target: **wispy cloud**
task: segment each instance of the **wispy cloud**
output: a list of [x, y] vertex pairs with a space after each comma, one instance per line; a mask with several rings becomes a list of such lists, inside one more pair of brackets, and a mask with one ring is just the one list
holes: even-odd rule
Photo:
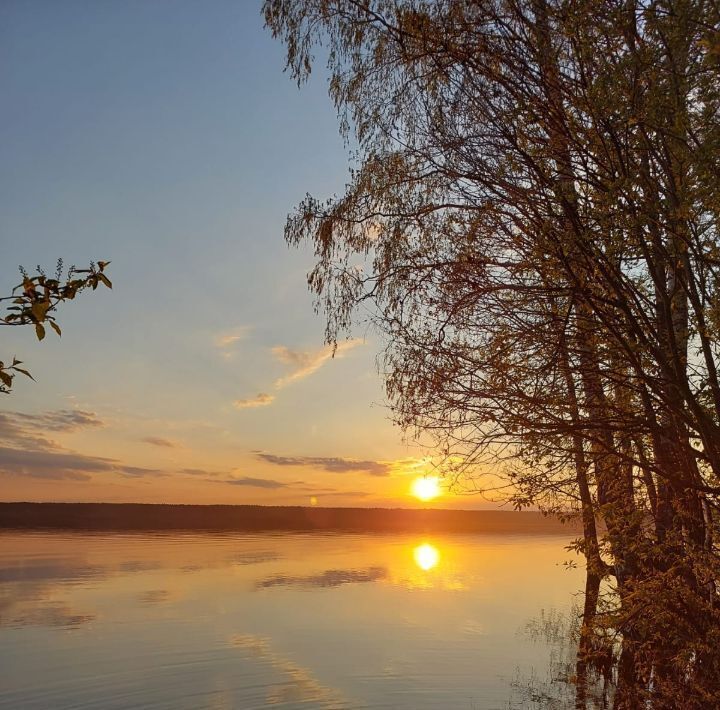
[[166, 448], [177, 448], [178, 444], [171, 440], [159, 437], [148, 436], [142, 439], [143, 442], [157, 447]]
[[216, 347], [223, 348], [230, 346], [246, 338], [252, 330], [252, 326], [246, 325], [243, 326], [239, 326], [229, 331], [224, 332], [216, 336], [214, 340]]
[[16, 418], [6, 414], [0, 414], [0, 441], [7, 444], [26, 447], [37, 450], [55, 450], [60, 448], [56, 442], [41, 435], [26, 427], [19, 424]]
[[168, 473], [158, 469], [152, 469], [141, 467], [130, 466], [111, 460], [111, 470], [130, 477], [139, 477], [152, 476], [156, 477], [169, 475]]
[[[289, 372], [274, 382], [274, 389], [278, 391], [290, 384], [305, 378], [317, 372], [325, 363], [334, 358], [341, 358], [348, 352], [362, 343], [359, 338], [338, 343], [336, 347], [329, 345], [317, 350], [309, 351], [294, 350], [286, 346], [276, 346], [271, 349], [271, 353], [276, 360], [290, 368]], [[233, 405], [239, 409], [254, 408], [271, 405], [275, 399], [275, 395], [260, 392], [256, 397], [234, 400]]]
[[265, 393], [258, 393], [255, 397], [244, 399], [238, 399], [233, 402], [233, 406], [238, 409], [253, 408], [261, 407], [270, 405], [274, 400], [276, 396]]
[[240, 326], [229, 331], [217, 335], [214, 339], [214, 344], [221, 352], [222, 356], [226, 359], [231, 359], [234, 355], [233, 346], [245, 339], [252, 330], [252, 326]]
[[358, 491], [345, 491], [334, 488], [322, 488], [302, 480], [284, 481], [273, 479], [244, 476], [237, 476], [231, 471], [219, 471], [191, 468], [181, 469], [180, 473], [192, 476], [205, 478], [209, 482], [217, 483], [235, 486], [277, 490], [283, 489], [288, 496], [306, 499], [309, 493], [316, 498], [326, 497], [337, 498], [363, 498], [369, 496], [370, 492]]
[[275, 490], [283, 488], [289, 488], [292, 484], [275, 480], [250, 477], [242, 477], [238, 478], [211, 479], [218, 482], [236, 486], [243, 486]]
[[393, 467], [392, 463], [367, 460], [357, 460], [338, 457], [287, 456], [273, 454], [261, 452], [255, 452], [256, 458], [271, 464], [279, 466], [301, 466], [319, 468], [333, 473], [362, 472], [375, 476], [389, 476]]
[[30, 414], [15, 412], [11, 414], [24, 426], [36, 430], [45, 430], [62, 432], [75, 431], [82, 428], [104, 426], [104, 422], [93, 412], [77, 409], [79, 410], [59, 410], [43, 412], [36, 414]]
[[204, 469], [194, 468], [183, 468], [180, 472], [187, 475], [194, 476], [213, 476], [224, 475], [217, 471], [212, 471]]
[[332, 492], [315, 492], [313, 497], [320, 498], [330, 497], [335, 498], [365, 498], [371, 496], [370, 492], [364, 491], [336, 491]]
[[162, 471], [125, 465], [114, 459], [85, 455], [78, 453], [62, 451], [26, 450], [4, 447], [0, 447], [0, 474], [15, 476], [26, 476], [45, 479], [89, 480], [92, 473], [110, 472], [132, 477], [164, 475]]
[[315, 351], [304, 351], [294, 350], [285, 346], [277, 346], [272, 348], [272, 353], [276, 360], [291, 367], [291, 372], [275, 381], [275, 389], [281, 389], [291, 383], [305, 378], [319, 370], [323, 365], [334, 357], [341, 358], [349, 351], [362, 343], [359, 338], [338, 343], [336, 349], [329, 345]]
[[47, 436], [53, 433], [70, 433], [84, 428], [104, 426], [104, 422], [92, 412], [80, 410], [57, 410], [31, 414], [16, 412], [0, 413], [0, 441], [11, 446], [18, 446], [34, 450], [45, 450], [49, 451], [63, 449], [58, 443]]
[[91, 474], [109, 472], [132, 477], [165, 475], [162, 471], [126, 465], [117, 459], [85, 455], [70, 450], [44, 435], [49, 432], [66, 433], [86, 428], [103, 426], [104, 422], [92, 412], [80, 410], [58, 410], [31, 414], [15, 412], [0, 415], [0, 475], [11, 476], [25, 476], [45, 479], [90, 480]]

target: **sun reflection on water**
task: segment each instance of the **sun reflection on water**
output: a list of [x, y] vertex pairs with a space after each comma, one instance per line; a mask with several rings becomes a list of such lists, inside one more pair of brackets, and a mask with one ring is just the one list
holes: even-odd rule
[[423, 570], [427, 571], [437, 566], [440, 556], [437, 548], [428, 543], [424, 543], [414, 548], [413, 552], [413, 556], [416, 563]]

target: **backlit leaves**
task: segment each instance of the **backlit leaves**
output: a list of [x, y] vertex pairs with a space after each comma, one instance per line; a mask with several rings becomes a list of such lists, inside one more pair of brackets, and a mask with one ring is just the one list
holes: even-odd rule
[[[639, 695], [621, 700], [621, 707], [672, 707], [681, 696], [686, 707], [720, 707], [720, 662], [704, 635], [720, 636], [718, 612], [720, 477], [720, 78], [717, 71], [719, 8], [706, 0], [649, 3], [596, 0], [448, 0], [265, 0], [265, 18], [274, 35], [286, 42], [288, 67], [298, 82], [307, 79], [318, 46], [327, 58], [330, 95], [356, 150], [344, 193], [324, 201], [308, 195], [286, 222], [288, 244], [310, 243], [317, 257], [308, 282], [326, 319], [326, 338], [334, 342], [361, 319], [377, 325], [387, 344], [381, 366], [395, 421], [446, 458], [449, 479], [472, 493], [502, 497], [518, 506], [582, 514], [588, 569], [611, 579], [623, 602], [602, 617], [608, 637], [621, 631], [633, 640], [635, 658], [623, 667], [637, 674]], [[607, 535], [598, 534], [595, 516], [607, 525]], [[675, 611], [681, 598], [692, 611]]]
[[[32, 326], [39, 342], [46, 338], [46, 326], [50, 326], [57, 335], [61, 337], [61, 327], [57, 324], [55, 316], [57, 309], [61, 303], [73, 300], [80, 293], [87, 290], [96, 290], [100, 284], [112, 289], [112, 284], [104, 271], [110, 262], [103, 261], [93, 262], [85, 269], [78, 269], [73, 266], [64, 274], [63, 261], [59, 259], [54, 277], [49, 277], [41, 267], [37, 267], [36, 274], [31, 276], [24, 268], [20, 269], [23, 279], [21, 284], [14, 288], [11, 296], [0, 298], [0, 301], [9, 302], [4, 316], [0, 317], [0, 325], [9, 326]], [[6, 367], [0, 362], [0, 393], [6, 393], [10, 391], [15, 373], [20, 373], [33, 379], [28, 371], [17, 366], [22, 362], [14, 360], [12, 365]]]

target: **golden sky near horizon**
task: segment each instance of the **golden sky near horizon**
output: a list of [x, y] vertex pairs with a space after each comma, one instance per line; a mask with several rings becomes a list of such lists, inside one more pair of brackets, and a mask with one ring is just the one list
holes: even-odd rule
[[178, 3], [171, 16], [148, 3], [73, 6], [12, 4], [3, 9], [4, 67], [0, 82], [7, 109], [0, 118], [4, 163], [0, 201], [6, 257], [0, 267], [3, 295], [19, 282], [16, 264], [53, 270], [57, 257], [81, 267], [92, 259], [112, 261], [107, 270], [115, 288], [84, 295], [58, 312], [63, 338], [50, 332], [42, 343], [26, 328], [4, 328], [0, 359], [20, 358], [37, 380], [19, 380], [0, 413], [0, 480], [2, 500], [297, 504], [360, 506], [428, 505], [467, 508], [489, 506], [476, 496], [412, 494], [415, 479], [435, 473], [429, 451], [403, 441], [402, 433], [391, 425], [375, 359], [382, 346], [361, 316], [352, 338], [340, 343], [334, 357], [323, 341], [324, 325], [305, 287], [313, 256], [308, 249], [289, 250], [282, 240], [285, 217], [307, 191], [324, 197], [343, 188], [349, 163], [322, 75], [300, 91], [283, 72], [283, 49], [264, 29], [258, 9], [248, 3], [221, 2], [210, 4]]

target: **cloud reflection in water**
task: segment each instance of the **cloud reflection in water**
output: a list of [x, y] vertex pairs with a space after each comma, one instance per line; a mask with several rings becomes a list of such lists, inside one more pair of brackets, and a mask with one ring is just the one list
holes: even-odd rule
[[387, 578], [387, 570], [383, 567], [371, 567], [366, 569], [357, 570], [349, 569], [330, 569], [316, 575], [300, 576], [275, 575], [256, 582], [256, 588], [261, 589], [279, 586], [290, 587], [314, 587], [327, 588], [336, 587], [346, 584], [374, 582]]

